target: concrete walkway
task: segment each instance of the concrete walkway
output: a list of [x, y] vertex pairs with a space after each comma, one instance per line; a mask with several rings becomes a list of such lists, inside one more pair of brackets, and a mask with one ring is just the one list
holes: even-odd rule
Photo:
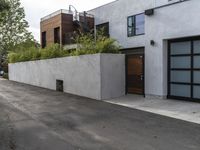
[[145, 111], [149, 112], [166, 116], [191, 122], [200, 124], [200, 103], [190, 102], [185, 101], [173, 100], [166, 99], [164, 100], [160, 99], [144, 98], [143, 96], [137, 95], [126, 95], [126, 96], [114, 99], [108, 100], [106, 101], [113, 104], [115, 104], [125, 106], [127, 107]]

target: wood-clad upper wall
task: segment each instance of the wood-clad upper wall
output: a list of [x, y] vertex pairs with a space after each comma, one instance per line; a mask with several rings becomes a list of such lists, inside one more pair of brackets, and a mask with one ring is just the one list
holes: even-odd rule
[[[66, 14], [62, 13], [43, 21], [42, 20], [40, 24], [41, 32], [41, 46], [42, 44], [42, 33], [45, 32], [46, 32], [46, 45], [48, 46], [50, 44], [54, 43], [54, 29], [60, 27], [60, 44], [64, 45], [69, 43], [66, 43], [66, 34], [71, 33], [72, 33], [77, 30], [75, 26], [74, 27], [73, 19], [73, 15], [71, 14]], [[94, 18], [90, 17], [87, 17], [87, 22], [89, 26], [90, 29], [93, 29], [94, 27]], [[80, 20], [84, 20], [81, 18], [80, 16]]]
[[62, 45], [68, 44], [66, 42], [66, 41], [65, 37], [66, 39], [66, 33], [71, 33], [76, 30], [75, 29], [75, 28], [73, 24], [73, 15], [69, 15], [63, 14], [62, 17], [62, 26], [61, 30], [62, 30], [61, 34], [62, 38], [61, 37], [62, 41], [61, 39], [62, 43]]
[[42, 32], [46, 32], [46, 44], [48, 45], [52, 43], [54, 43], [54, 28], [60, 27], [61, 29], [61, 17], [62, 15], [60, 14], [58, 15], [53, 17], [49, 19], [45, 20], [41, 22], [41, 45], [42, 43]]

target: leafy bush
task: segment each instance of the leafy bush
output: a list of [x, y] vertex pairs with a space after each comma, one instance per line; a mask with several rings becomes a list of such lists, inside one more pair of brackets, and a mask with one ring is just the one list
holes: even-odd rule
[[69, 55], [68, 51], [62, 49], [59, 44], [53, 44], [44, 49], [40, 49], [36, 47], [31, 47], [28, 49], [22, 49], [9, 52], [8, 57], [8, 59], [9, 63], [22, 62], [27, 61], [31, 61], [43, 59], [47, 59], [60, 57], [64, 57]]
[[3, 76], [4, 79], [8, 79], [8, 73], [4, 73]]
[[55, 45], [51, 45], [46, 48], [41, 50], [41, 57], [39, 58], [43, 59], [47, 59], [51, 58], [62, 57], [63, 55], [63, 51], [60, 46], [61, 45], [56, 44]]
[[94, 33], [81, 34], [77, 36], [75, 40], [78, 45], [79, 45], [76, 51], [72, 52], [71, 55], [82, 55], [87, 54], [104, 53], [119, 53], [120, 47], [117, 42], [117, 41], [106, 36], [105, 37], [104, 30], [105, 29], [102, 29], [98, 31], [96, 35], [96, 39], [93, 34]]
[[75, 40], [78, 46], [76, 50], [68, 51], [70, 50], [65, 50], [58, 44], [53, 44], [43, 49], [37, 48], [39, 47], [32, 44], [34, 43], [28, 42], [24, 43], [16, 46], [14, 52], [13, 50], [9, 52], [8, 57], [8, 62], [11, 63], [29, 61], [54, 58], [70, 56], [76, 56], [88, 54], [105, 53], [119, 53], [120, 46], [117, 44], [116, 40], [109, 38], [105, 36], [104, 35], [103, 31], [101, 30], [102, 31], [98, 31], [96, 38], [94, 38], [94, 33], [80, 34], [75, 38]]

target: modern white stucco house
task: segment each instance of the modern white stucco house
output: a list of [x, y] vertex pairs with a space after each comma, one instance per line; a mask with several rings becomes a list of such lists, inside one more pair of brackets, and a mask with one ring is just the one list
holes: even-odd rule
[[127, 91], [131, 93], [141, 93], [147, 96], [154, 96], [187, 99], [192, 100], [196, 100], [200, 99], [200, 0], [118, 0], [88, 11], [88, 13], [93, 14], [95, 19], [95, 26], [104, 26], [108, 29], [110, 37], [111, 37], [117, 40], [123, 48], [123, 52], [127, 55]]

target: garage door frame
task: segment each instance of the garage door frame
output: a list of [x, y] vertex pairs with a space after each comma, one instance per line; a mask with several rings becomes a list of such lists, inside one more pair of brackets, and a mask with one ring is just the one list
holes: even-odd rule
[[[191, 101], [200, 102], [200, 99], [198, 98], [194, 98], [194, 86], [200, 86], [200, 84], [194, 83], [194, 71], [200, 71], [200, 68], [196, 69], [194, 67], [194, 56], [200, 56], [200, 54], [194, 54], [194, 41], [200, 40], [200, 39], [199, 35], [198, 37], [194, 37], [184, 38], [169, 40], [168, 43], [168, 75], [168, 93], [167, 98], [169, 99], [173, 99], [184, 100]], [[189, 54], [182, 54], [183, 58], [185, 56], [190, 56], [191, 58], [191, 60], [190, 65], [191, 65], [190, 69], [184, 69], [190, 71], [191, 75], [190, 83], [178, 83], [177, 81], [177, 84], [188, 85], [190, 85], [190, 97], [186, 97], [176, 96], [171, 95], [171, 84], [176, 84], [176, 82], [171, 82], [171, 70], [173, 70], [172, 68], [171, 67], [171, 57], [172, 59], [171, 50], [171, 44], [173, 43], [177, 43], [180, 42], [190, 42], [191, 49], [191, 53]], [[174, 56], [172, 57], [177, 57], [175, 56]], [[178, 69], [173, 69], [176, 70]]]

